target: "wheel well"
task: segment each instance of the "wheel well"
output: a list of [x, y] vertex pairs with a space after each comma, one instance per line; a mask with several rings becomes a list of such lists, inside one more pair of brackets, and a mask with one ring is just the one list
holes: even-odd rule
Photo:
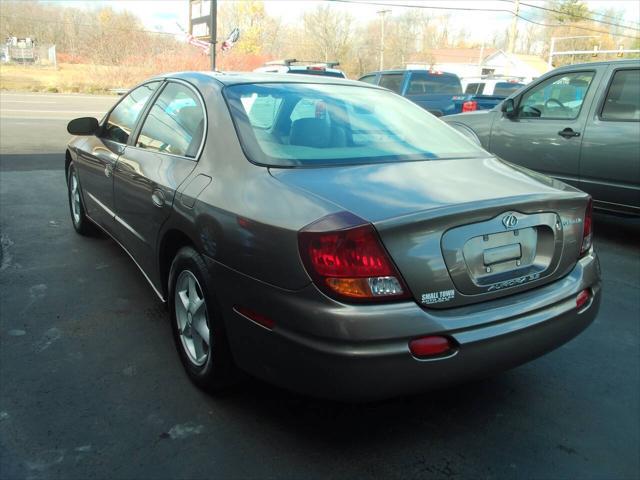
[[65, 179], [68, 178], [68, 172], [69, 166], [72, 160], [71, 154], [69, 150], [67, 148], [65, 155]]
[[168, 296], [168, 279], [172, 261], [180, 248], [187, 246], [194, 246], [194, 242], [185, 234], [178, 230], [168, 230], [162, 239], [159, 250], [159, 270], [161, 278], [163, 293]]

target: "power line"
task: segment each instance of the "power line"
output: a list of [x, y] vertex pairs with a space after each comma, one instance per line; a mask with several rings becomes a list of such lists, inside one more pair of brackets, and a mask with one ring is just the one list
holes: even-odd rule
[[520, 15], [516, 16], [524, 21], [541, 26], [552, 28], [557, 27], [565, 27], [599, 33], [616, 37], [624, 37], [633, 39], [637, 39], [639, 37], [637, 36], [622, 34], [617, 34], [587, 27], [577, 25], [573, 25], [547, 24], [535, 21], [524, 17]]
[[[404, 4], [379, 2], [367, 0], [328, 0], [335, 2], [353, 4], [359, 4], [381, 6], [427, 9], [442, 10], [474, 11], [483, 12], [502, 12], [514, 15], [513, 10], [501, 9], [484, 9], [460, 7], [448, 7], [421, 5]], [[576, 25], [550, 24], [546, 24], [534, 21], [520, 15], [516, 15], [516, 17], [530, 23], [551, 28], [556, 27], [567, 27], [609, 35], [616, 37], [623, 37], [636, 39], [639, 37], [630, 35], [616, 33], [618, 34]], [[598, 22], [596, 19], [592, 21]], [[500, 0], [503, 1], [510, 1], [508, 0]], [[619, 27], [628, 28], [622, 26]]]
[[[605, 20], [601, 20], [594, 18], [562, 11], [555, 9], [521, 2], [520, 5], [545, 11], [550, 12], [557, 13], [565, 16], [592, 21], [598, 23], [604, 24], [616, 27], [635, 30], [640, 32], [640, 28], [624, 25], [617, 23], [609, 22]], [[616, 18], [614, 17], [602, 14], [601, 16], [609, 18]], [[511, 0], [499, 0], [501, 1], [511, 3]]]
[[352, 4], [358, 4], [391, 7], [415, 8], [422, 9], [446, 10], [461, 11], [470, 11], [493, 12], [501, 12], [510, 14], [514, 13], [510, 10], [506, 9], [491, 9], [459, 7], [430, 6], [426, 5], [414, 4], [387, 3], [365, 0], [367, 1], [353, 0], [327, 0], [333, 2]]

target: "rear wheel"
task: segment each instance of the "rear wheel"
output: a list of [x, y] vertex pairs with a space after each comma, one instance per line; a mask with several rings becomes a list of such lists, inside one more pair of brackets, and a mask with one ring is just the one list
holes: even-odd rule
[[211, 391], [219, 391], [233, 384], [237, 377], [237, 371], [232, 358], [219, 308], [213, 293], [213, 279], [200, 255], [191, 247], [182, 247], [173, 260], [169, 276], [169, 307], [175, 344], [184, 367], [192, 381], [201, 388]]
[[76, 232], [82, 235], [90, 235], [95, 233], [95, 229], [91, 221], [87, 218], [80, 190], [80, 185], [78, 176], [74, 164], [70, 163], [68, 170], [67, 184], [68, 186], [68, 198], [72, 223]]

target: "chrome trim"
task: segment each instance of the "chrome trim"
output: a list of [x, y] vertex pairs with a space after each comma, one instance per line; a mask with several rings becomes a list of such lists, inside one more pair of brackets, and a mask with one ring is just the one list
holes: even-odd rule
[[105, 205], [92, 194], [84, 189], [84, 193], [85, 193], [96, 203], [103, 209], [112, 217], [116, 217], [116, 214]]
[[114, 218], [117, 222], [125, 228], [135, 236], [141, 241], [146, 244], [148, 244], [144, 238], [134, 229], [120, 217], [116, 215]]
[[154, 291], [160, 300], [164, 303], [166, 303], [166, 300], [163, 296], [157, 289], [144, 270], [138, 263], [130, 252], [108, 231], [104, 227], [99, 224], [88, 215], [85, 216], [118, 244], [131, 259], [138, 268]]
[[130, 232], [139, 239], [139, 240], [148, 245], [148, 242], [134, 229], [126, 222], [122, 218], [118, 216], [101, 202], [93, 195], [89, 192], [86, 192], [87, 195], [102, 208], [116, 221]]

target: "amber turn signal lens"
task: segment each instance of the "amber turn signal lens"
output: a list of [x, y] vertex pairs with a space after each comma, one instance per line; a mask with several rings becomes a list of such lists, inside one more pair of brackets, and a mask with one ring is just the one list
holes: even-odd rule
[[371, 296], [371, 292], [366, 278], [327, 278], [326, 281], [327, 285], [335, 292], [341, 295], [356, 298], [367, 298]]

